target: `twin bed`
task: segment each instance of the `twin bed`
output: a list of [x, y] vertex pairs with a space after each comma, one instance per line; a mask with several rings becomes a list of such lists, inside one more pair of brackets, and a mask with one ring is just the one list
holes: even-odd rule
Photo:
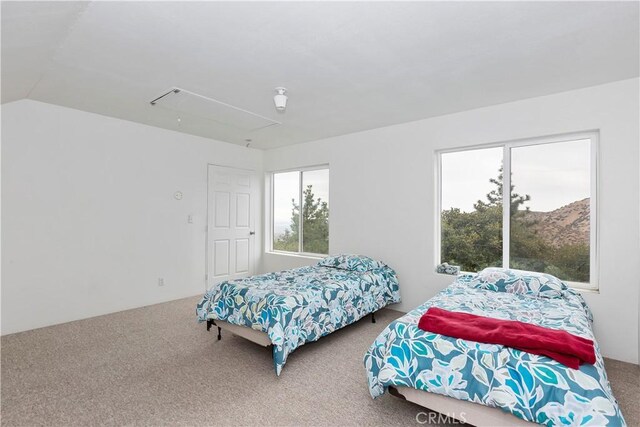
[[385, 264], [367, 257], [342, 255], [323, 259], [318, 265], [277, 272], [221, 283], [207, 292], [197, 307], [198, 320], [207, 322], [207, 327], [218, 326], [218, 339], [220, 339], [220, 330], [224, 329], [265, 346], [272, 346], [275, 373], [279, 376], [289, 354], [305, 343], [315, 341], [388, 305], [400, 301], [399, 287], [395, 272]]
[[[385, 392], [477, 426], [557, 425], [624, 426], [625, 422], [607, 380], [603, 360], [593, 335], [591, 313], [581, 296], [552, 276], [514, 270], [486, 269], [478, 274], [460, 276], [448, 287], [427, 302], [388, 325], [376, 339], [364, 356], [370, 394], [376, 399]], [[280, 374], [289, 354], [304, 343], [316, 340], [388, 305], [400, 301], [398, 282], [394, 271], [384, 264], [367, 257], [342, 255], [323, 259], [318, 265], [262, 275], [223, 283], [212, 288], [196, 307], [199, 320], [264, 345], [273, 347], [274, 369]], [[476, 342], [425, 331], [418, 327], [421, 316], [431, 307], [503, 320], [514, 320], [555, 330], [563, 330], [575, 336], [593, 340], [596, 364], [581, 364], [578, 369], [570, 368], [546, 356], [537, 355], [500, 345]]]
[[[461, 277], [427, 302], [388, 325], [364, 356], [370, 392], [374, 398], [382, 395], [386, 390], [419, 404], [479, 426], [542, 424], [550, 426], [572, 425], [619, 426], [625, 423], [606, 376], [603, 360], [593, 334], [591, 312], [580, 295], [563, 285], [553, 288], [543, 283], [545, 275], [497, 269], [488, 269], [478, 275]], [[562, 330], [594, 341], [596, 364], [581, 364], [579, 369], [572, 369], [548, 357], [528, 353], [508, 347], [465, 340], [424, 331], [418, 327], [419, 319], [431, 307], [507, 320], [515, 320], [555, 330]], [[507, 417], [491, 408], [500, 408]], [[452, 406], [451, 398], [458, 400]]]

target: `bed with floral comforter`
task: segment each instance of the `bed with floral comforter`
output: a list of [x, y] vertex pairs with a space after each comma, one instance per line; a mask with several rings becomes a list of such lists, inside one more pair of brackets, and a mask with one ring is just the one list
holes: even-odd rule
[[318, 339], [390, 304], [401, 301], [396, 273], [385, 264], [367, 257], [343, 255], [325, 258], [317, 265], [270, 273], [221, 283], [211, 288], [197, 305], [196, 313], [199, 321], [221, 320], [267, 333], [273, 345], [273, 357], [276, 374], [280, 374], [289, 354], [301, 345]]
[[[602, 357], [592, 331], [592, 315], [583, 298], [577, 293], [562, 284], [555, 288], [535, 280], [515, 280], [511, 271], [492, 269], [480, 280], [477, 275], [460, 277], [451, 285], [419, 307], [393, 322], [379, 335], [364, 357], [370, 392], [374, 398], [383, 394], [389, 386], [405, 386], [501, 409], [522, 419], [550, 426], [568, 425], [591, 426], [624, 426], [625, 422], [608, 382]], [[424, 331], [418, 328], [419, 319], [430, 307], [437, 307], [448, 310], [507, 320], [516, 320], [548, 328], [564, 330], [575, 335], [594, 340], [596, 361], [594, 365], [584, 364], [576, 371], [545, 356], [534, 355], [511, 348], [453, 338]]]

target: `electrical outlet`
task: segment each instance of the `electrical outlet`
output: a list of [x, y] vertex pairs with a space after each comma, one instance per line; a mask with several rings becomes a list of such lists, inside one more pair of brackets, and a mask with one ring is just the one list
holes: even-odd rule
[[193, 223], [193, 215], [191, 214], [189, 214], [187, 220], [188, 223], [191, 224]]
[[164, 278], [158, 278], [158, 286], [163, 286], [165, 285]]

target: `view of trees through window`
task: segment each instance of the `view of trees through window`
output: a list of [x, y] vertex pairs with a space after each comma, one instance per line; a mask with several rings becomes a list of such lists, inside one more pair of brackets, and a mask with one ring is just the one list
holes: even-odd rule
[[590, 279], [590, 200], [591, 178], [590, 164], [591, 141], [587, 139], [574, 141], [513, 147], [509, 148], [511, 172], [509, 218], [510, 228], [508, 239], [509, 259], [504, 261], [503, 246], [503, 147], [498, 147], [441, 154], [441, 204], [441, 261], [460, 266], [463, 271], [475, 272], [489, 266], [506, 266], [511, 268], [548, 273], [567, 281], [588, 283]]
[[[328, 254], [329, 234], [329, 224], [328, 169], [288, 172], [274, 174], [273, 183], [274, 187], [273, 232], [273, 249], [282, 251], [321, 254]], [[300, 207], [300, 189], [302, 189], [302, 211]], [[300, 248], [300, 232], [302, 232], [302, 248]]]

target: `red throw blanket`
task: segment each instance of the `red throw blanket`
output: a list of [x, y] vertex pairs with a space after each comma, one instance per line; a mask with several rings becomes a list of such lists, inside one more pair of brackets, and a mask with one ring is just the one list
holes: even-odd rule
[[422, 330], [456, 338], [485, 343], [503, 345], [534, 354], [547, 356], [573, 369], [578, 369], [581, 363], [594, 364], [596, 359], [593, 341], [570, 334], [566, 331], [550, 329], [517, 321], [497, 319], [458, 312], [452, 312], [435, 307], [431, 307], [420, 319], [418, 326]]

